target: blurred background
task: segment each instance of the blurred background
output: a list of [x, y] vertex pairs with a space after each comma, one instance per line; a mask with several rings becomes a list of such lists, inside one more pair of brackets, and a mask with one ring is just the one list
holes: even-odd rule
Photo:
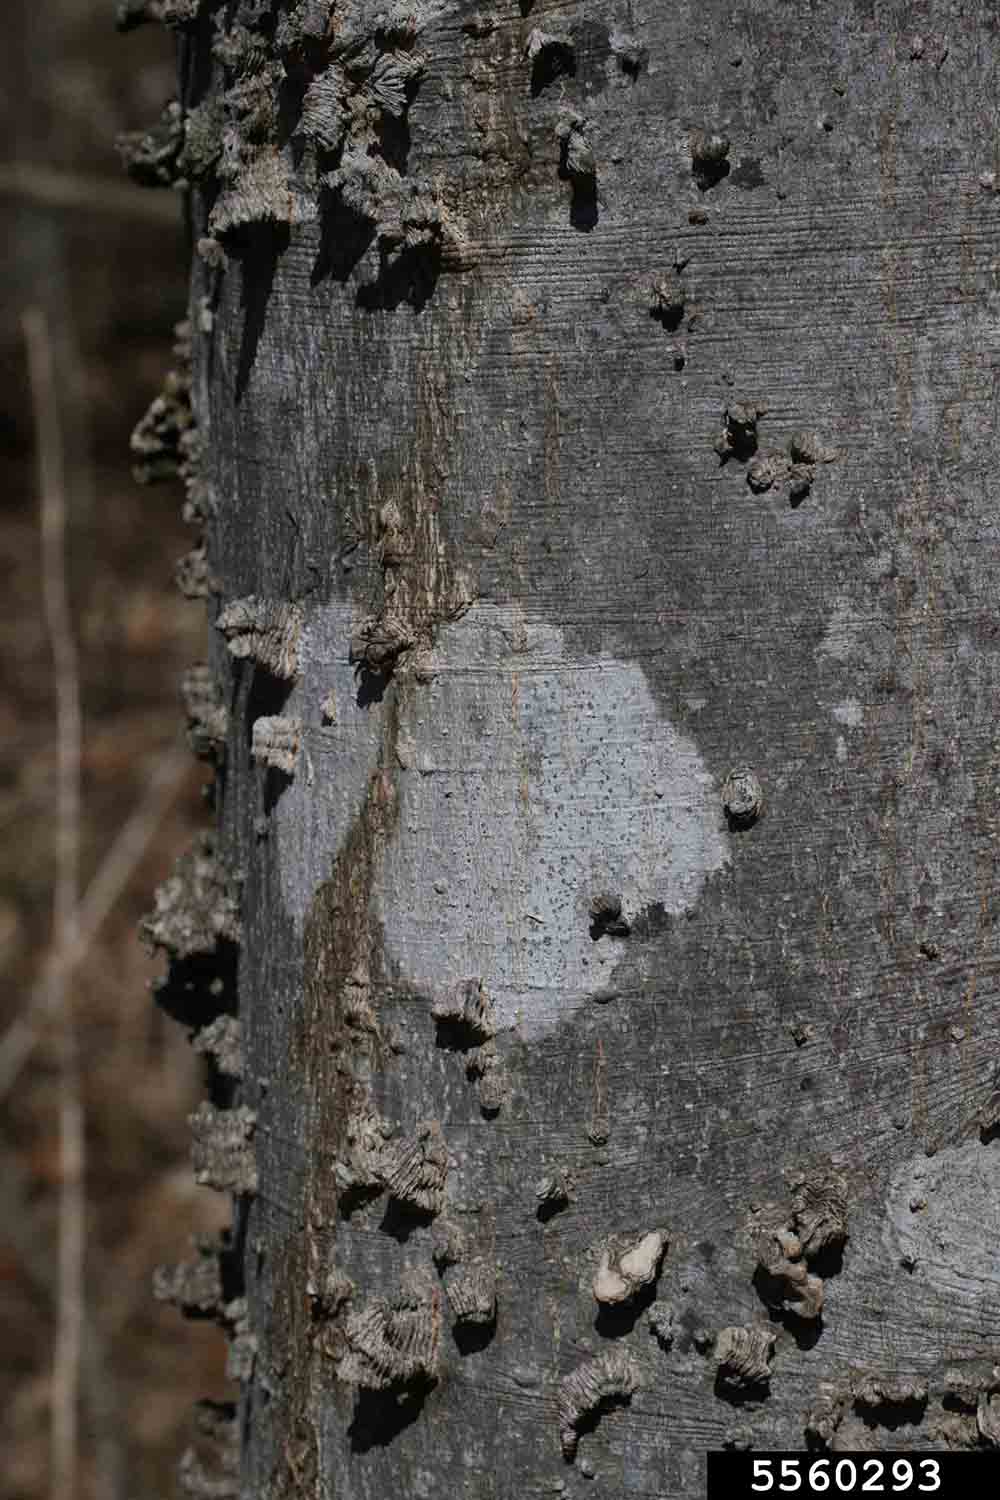
[[[5, 472], [0, 521], [0, 1061], [18, 1066], [0, 1070], [0, 1494], [22, 1500], [53, 1494], [144, 1500], [175, 1495], [177, 1458], [192, 1438], [191, 1406], [196, 1397], [233, 1398], [224, 1378], [225, 1340], [212, 1324], [187, 1322], [150, 1293], [153, 1268], [190, 1254], [190, 1236], [225, 1223], [228, 1204], [192, 1182], [186, 1117], [201, 1096], [201, 1066], [181, 1030], [153, 1007], [148, 986], [161, 967], [140, 945], [135, 927], [176, 857], [209, 819], [201, 793], [205, 773], [189, 755], [175, 759], [183, 728], [178, 686], [183, 669], [204, 655], [205, 605], [183, 599], [172, 582], [175, 560], [198, 540], [181, 522], [182, 487], [176, 481], [142, 488], [132, 479], [129, 435], [161, 385], [172, 358], [173, 325], [185, 315], [186, 263], [181, 200], [169, 190], [145, 190], [127, 182], [114, 149], [116, 134], [151, 124], [174, 91], [173, 38], [158, 25], [116, 34], [113, 0], [5, 0], [0, 175], [4, 262], [0, 312], [0, 432]], [[82, 714], [79, 886], [114, 874], [124, 886], [63, 985], [74, 1051], [69, 1063], [58, 1005], [35, 1027], [53, 949], [53, 903], [57, 874], [57, 721], [51, 626], [44, 605], [36, 435], [40, 421], [56, 422], [64, 453], [69, 622], [76, 645]], [[74, 1317], [81, 1326], [74, 1473], [56, 1482], [51, 1453], [60, 1408], [52, 1377], [58, 1339], [71, 1345]], [[72, 1282], [72, 1123], [75, 1107], [83, 1156], [82, 1191], [75, 1198], [83, 1266], [82, 1307], [66, 1305]], [[26, 349], [26, 320], [51, 357], [49, 395], [33, 389]], [[151, 812], [124, 859], [116, 841], [135, 808]]]

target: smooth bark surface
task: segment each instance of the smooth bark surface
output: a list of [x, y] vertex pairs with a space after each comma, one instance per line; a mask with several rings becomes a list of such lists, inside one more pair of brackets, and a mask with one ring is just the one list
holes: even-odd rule
[[246, 1496], [698, 1495], [707, 1447], [981, 1445], [995, 1429], [1000, 1165], [994, 1125], [997, 940], [996, 101], [997, 22], [989, 5], [534, 3], [341, 4], [235, 4], [180, 21], [196, 256], [192, 296], [194, 407], [200, 435], [192, 506], [207, 519], [216, 681], [229, 724], [218, 794], [222, 861], [240, 885], [239, 1003], [246, 1074], [214, 1168], [201, 1121], [202, 1170], [240, 1189], [237, 1232], [246, 1289], [243, 1486]]

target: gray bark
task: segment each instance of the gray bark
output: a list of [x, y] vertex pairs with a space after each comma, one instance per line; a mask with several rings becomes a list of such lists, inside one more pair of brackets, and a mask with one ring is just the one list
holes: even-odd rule
[[996, 276], [995, 19], [988, 5], [559, 3], [504, 0], [485, 13], [452, 0], [194, 6], [156, 2], [181, 35], [183, 107], [138, 158], [139, 175], [172, 170], [193, 184], [192, 391], [197, 437], [183, 448], [192, 517], [205, 521], [217, 704], [197, 678], [194, 741], [217, 762], [218, 844], [189, 868], [200, 911], [162, 910], [176, 953], [164, 995], [197, 1028], [239, 1004], [240, 1036], [226, 1029], [227, 1074], [197, 1119], [199, 1174], [237, 1193], [234, 1244], [246, 1302], [224, 1303], [242, 1377], [243, 1494], [351, 1497], [699, 1494], [708, 1447], [969, 1446], [993, 1441], [1000, 1334], [996, 1047]]

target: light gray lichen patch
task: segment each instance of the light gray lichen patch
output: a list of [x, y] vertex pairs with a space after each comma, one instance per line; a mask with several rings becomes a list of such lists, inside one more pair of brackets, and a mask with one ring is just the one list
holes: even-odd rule
[[905, 1255], [913, 1258], [920, 1279], [967, 1316], [970, 1309], [995, 1307], [1000, 1291], [1000, 1269], [996, 1249], [1000, 1234], [1000, 1156], [995, 1145], [974, 1140], [941, 1149], [932, 1159], [921, 1154], [903, 1164], [893, 1175], [887, 1193], [881, 1239], [893, 1265]]
[[837, 722], [851, 728], [860, 728], [864, 721], [864, 709], [859, 700], [853, 697], [848, 697], [831, 708], [832, 716]]
[[463, 619], [443, 626], [430, 656], [438, 673], [409, 702], [404, 720], [409, 766], [401, 776], [398, 830], [385, 852], [383, 880], [376, 896], [388, 957], [410, 984], [443, 1001], [471, 975], [479, 975], [491, 996], [498, 1027], [520, 1026], [528, 1038], [547, 1033], [586, 998], [607, 988], [620, 952], [617, 944], [592, 941], [590, 930], [593, 892], [611, 888], [631, 914], [657, 902], [670, 914], [694, 907], [706, 879], [729, 859], [717, 792], [695, 744], [664, 717], [639, 666], [607, 654], [584, 658], [569, 652], [559, 629], [543, 622], [521, 635], [510, 612], [476, 604]]
[[[392, 768], [400, 815], [374, 881], [373, 917], [383, 927], [385, 958], [403, 983], [427, 997], [428, 1006], [450, 1011], [472, 975], [489, 996], [495, 1032], [520, 1024], [526, 1039], [545, 1035], [593, 996], [608, 994], [628, 940], [591, 937], [595, 893], [613, 892], [627, 921], [657, 902], [671, 915], [694, 908], [709, 877], [729, 861], [730, 850], [718, 788], [695, 743], [663, 714], [639, 665], [606, 652], [588, 656], [567, 648], [559, 628], [498, 606], [476, 603], [459, 619], [441, 624], [420, 679], [390, 688], [399, 709], [398, 740]], [[363, 704], [344, 644], [357, 630], [359, 610], [340, 604], [308, 611], [297, 642], [298, 703], [336, 698], [336, 721], [303, 728], [316, 782], [298, 775], [286, 788], [271, 819], [285, 907], [300, 932], [313, 895], [358, 816], [382, 752], [382, 715]], [[238, 652], [256, 650], [248, 610], [237, 619], [233, 605], [226, 626], [252, 637]]]
[[862, 660], [871, 656], [870, 639], [871, 633], [870, 620], [856, 609], [849, 599], [842, 597], [836, 601], [827, 623], [823, 638], [816, 649], [817, 654], [830, 657], [841, 662]]

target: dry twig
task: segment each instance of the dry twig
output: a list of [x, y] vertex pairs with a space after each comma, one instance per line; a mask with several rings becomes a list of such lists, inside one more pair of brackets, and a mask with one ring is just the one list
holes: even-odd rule
[[[43, 609], [53, 657], [57, 728], [56, 867], [53, 919], [53, 949], [58, 954], [67, 953], [76, 942], [79, 888], [81, 722], [77, 657], [67, 590], [65, 544], [66, 512], [64, 461], [52, 344], [47, 320], [41, 308], [28, 308], [22, 318], [36, 428], [40, 498], [41, 565]], [[84, 1311], [85, 1192], [84, 1183], [84, 1130], [76, 1030], [68, 999], [67, 970], [61, 963], [50, 972], [51, 1008], [59, 1010], [60, 1112], [60, 1169], [58, 1311], [52, 1382], [51, 1455], [50, 1487], [53, 1500], [74, 1500], [77, 1475], [79, 1379]]]
[[153, 772], [142, 799], [117, 836], [92, 879], [79, 906], [74, 939], [67, 949], [52, 951], [39, 981], [33, 987], [24, 1013], [11, 1024], [0, 1043], [0, 1101], [13, 1087], [38, 1041], [46, 1019], [56, 1007], [60, 984], [65, 988], [73, 972], [84, 957], [151, 844], [155, 832], [190, 772], [190, 754], [179, 746], [164, 753]]

